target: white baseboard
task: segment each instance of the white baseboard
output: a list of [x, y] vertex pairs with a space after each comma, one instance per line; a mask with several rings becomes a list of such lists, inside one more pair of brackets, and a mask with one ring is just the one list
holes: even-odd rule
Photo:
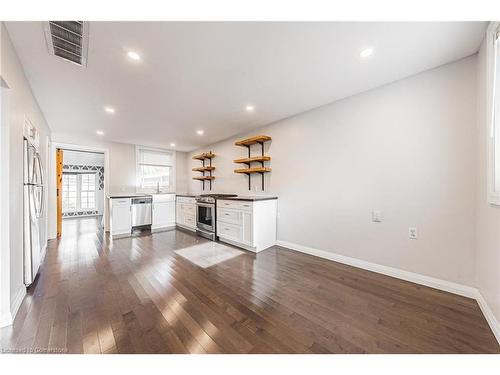
[[471, 298], [475, 298], [477, 294], [476, 288], [448, 281], [403, 270], [366, 261], [313, 248], [284, 241], [276, 241], [277, 245], [308, 254], [335, 261], [341, 263], [371, 271], [404, 280], [467, 297]]
[[499, 344], [500, 344], [500, 324], [484, 298], [481, 293], [477, 289], [476, 296], [476, 300], [484, 315]]
[[26, 286], [22, 285], [11, 303], [11, 314], [12, 320], [14, 320], [20, 307], [23, 300], [26, 294]]
[[437, 289], [466, 297], [471, 298], [476, 300], [492, 331], [499, 344], [500, 344], [500, 325], [486, 301], [477, 288], [472, 287], [440, 279], [415, 273], [362, 260], [318, 249], [284, 241], [278, 240], [275, 245], [289, 249], [348, 265], [382, 274]]
[[13, 321], [12, 316], [10, 312], [6, 312], [2, 314], [0, 318], [0, 328], [2, 328], [11, 325]]

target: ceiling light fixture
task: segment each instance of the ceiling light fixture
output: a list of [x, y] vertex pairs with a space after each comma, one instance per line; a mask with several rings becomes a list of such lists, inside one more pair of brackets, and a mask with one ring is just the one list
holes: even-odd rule
[[115, 109], [112, 107], [106, 107], [104, 108], [107, 113], [113, 114], [115, 113]]
[[366, 58], [372, 55], [374, 51], [373, 48], [367, 48], [363, 50], [360, 53], [360, 57], [362, 58]]
[[170, 143], [170, 147], [174, 147], [177, 145], [174, 143]]
[[133, 51], [129, 51], [128, 53], [127, 51], [127, 56], [131, 59], [137, 61], [138, 61], [142, 58], [141, 57], [138, 53]]
[[247, 112], [253, 112], [255, 109], [253, 105], [247, 105], [245, 109], [246, 109]]
[[104, 132], [101, 130], [97, 130], [96, 133], [98, 135], [102, 135], [100, 136], [104, 135]]
[[203, 135], [204, 133], [204, 131], [202, 130], [198, 130], [195, 132], [199, 135]]

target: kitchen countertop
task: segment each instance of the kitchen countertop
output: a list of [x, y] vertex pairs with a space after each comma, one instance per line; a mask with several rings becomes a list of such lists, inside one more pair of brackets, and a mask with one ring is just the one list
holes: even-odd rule
[[225, 197], [220, 199], [226, 200], [245, 201], [261, 201], [278, 199], [278, 197], [274, 196], [238, 196], [234, 197]]
[[106, 197], [110, 199], [129, 198], [145, 197], [149, 197], [153, 196], [151, 194], [137, 193], [120, 193], [116, 194], [111, 194]]
[[178, 194], [180, 193], [176, 194], [176, 196], [185, 197], [196, 197], [200, 194], [194, 194], [186, 193]]

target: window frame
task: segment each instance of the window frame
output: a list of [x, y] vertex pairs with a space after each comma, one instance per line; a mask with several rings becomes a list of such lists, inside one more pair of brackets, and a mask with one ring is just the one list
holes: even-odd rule
[[[63, 184], [62, 189], [63, 199], [65, 194], [64, 183], [64, 176], [72, 175], [76, 177], [76, 201], [75, 208], [73, 209], [64, 208], [63, 204], [63, 213], [93, 211], [97, 211], [97, 173], [91, 172], [71, 172], [63, 171]], [[82, 208], [82, 192], [94, 192], [94, 206], [91, 208]], [[82, 179], [83, 175], [94, 175], [94, 190], [83, 190]]]
[[[500, 53], [497, 49], [500, 49], [500, 22], [491, 22], [487, 30], [486, 37], [486, 97], [487, 101], [486, 106], [487, 135], [488, 155], [488, 202], [493, 205], [500, 205], [500, 190], [495, 189], [496, 180], [500, 178], [500, 166], [495, 160], [495, 154], [500, 152], [500, 113], [495, 113], [495, 101], [500, 100], [500, 81], [500, 77], [497, 76], [496, 72], [500, 63], [500, 58], [496, 58]], [[500, 109], [500, 102], [496, 107]]]
[[[79, 211], [85, 211], [96, 210], [97, 208], [96, 199], [97, 175], [98, 174], [94, 173], [80, 172], [78, 178], [78, 183], [79, 189], [77, 189], [77, 194], [79, 198], [78, 207], [79, 205]], [[83, 176], [86, 175], [93, 176], [94, 182], [93, 187], [94, 185], [94, 190], [84, 190], [83, 187]], [[94, 204], [93, 207], [89, 207], [83, 208], [82, 205], [82, 193], [86, 193], [87, 195], [87, 206], [88, 204], [88, 193], [89, 193], [92, 192], [94, 196], [93, 199]], [[87, 187], [88, 189], [88, 185], [87, 183]]]
[[[171, 164], [169, 165], [171, 173], [170, 176], [170, 184], [168, 188], [160, 188], [160, 193], [171, 193], [175, 192], [176, 186], [176, 152], [173, 150], [140, 146], [136, 146], [136, 191], [143, 193], [157, 193], [157, 188], [148, 188], [142, 187], [142, 175], [141, 166], [145, 163], [140, 163], [141, 158], [141, 154], [143, 151], [147, 151], [163, 153], [170, 155]], [[152, 165], [151, 163], [146, 165]]]

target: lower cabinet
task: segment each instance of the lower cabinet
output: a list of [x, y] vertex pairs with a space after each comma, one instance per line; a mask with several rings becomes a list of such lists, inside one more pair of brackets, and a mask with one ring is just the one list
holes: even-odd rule
[[189, 197], [177, 197], [176, 208], [176, 214], [175, 221], [177, 225], [181, 227], [192, 231], [196, 231], [196, 203], [195, 198]]
[[113, 198], [109, 200], [110, 204], [110, 233], [113, 238], [122, 237], [130, 235], [131, 231], [131, 198]]
[[175, 194], [152, 194], [153, 199], [152, 210], [152, 231], [160, 231], [165, 229], [169, 229], [175, 227], [175, 215], [176, 210], [175, 203]]
[[275, 245], [276, 239], [276, 230], [277, 200], [270, 200], [249, 202], [245, 201], [221, 200], [217, 200], [217, 221], [216, 225], [217, 231], [217, 235], [220, 240], [255, 252], [261, 251]]

